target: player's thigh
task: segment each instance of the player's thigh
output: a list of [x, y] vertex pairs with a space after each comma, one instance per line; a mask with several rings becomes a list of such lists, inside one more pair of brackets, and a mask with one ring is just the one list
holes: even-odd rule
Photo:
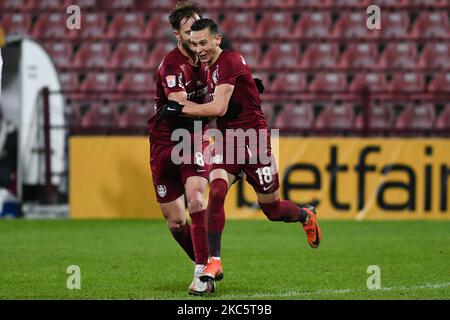
[[167, 223], [169, 228], [176, 228], [180, 225], [184, 225], [186, 222], [186, 215], [185, 211], [184, 194], [175, 200], [169, 202], [163, 203], [159, 203], [164, 217]]
[[279, 178], [278, 173], [276, 169], [276, 165], [274, 163], [270, 165], [260, 164], [248, 164], [243, 166], [243, 170], [245, 173], [247, 182], [252, 186], [256, 193], [260, 203], [270, 203], [280, 199], [279, 184]]
[[179, 166], [174, 164], [171, 159], [171, 153], [172, 147], [155, 143], [151, 145], [150, 156], [151, 171], [156, 195], [158, 203], [167, 203], [175, 200], [184, 195], [184, 182], [181, 175]]

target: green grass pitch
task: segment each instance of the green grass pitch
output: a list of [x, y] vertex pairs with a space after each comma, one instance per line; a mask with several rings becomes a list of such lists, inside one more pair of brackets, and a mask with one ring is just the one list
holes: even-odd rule
[[[224, 280], [218, 283], [216, 294], [204, 297], [192, 297], [187, 294], [187, 287], [192, 279], [193, 265], [171, 236], [164, 222], [156, 220], [0, 220], [0, 299], [253, 299], [450, 299], [450, 221], [392, 221], [388, 222], [322, 221], [323, 241], [317, 251], [309, 248], [303, 231], [298, 224], [288, 224], [265, 221], [227, 221], [223, 235], [222, 254]], [[69, 265], [79, 265], [81, 272], [81, 289], [67, 290], [66, 283], [69, 276], [65, 271]], [[371, 265], [378, 265], [381, 271], [381, 290], [368, 290], [366, 283], [370, 275], [366, 269]]]

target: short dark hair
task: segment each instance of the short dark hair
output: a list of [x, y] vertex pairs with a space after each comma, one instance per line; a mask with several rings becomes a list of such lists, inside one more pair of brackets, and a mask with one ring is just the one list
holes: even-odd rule
[[180, 29], [180, 25], [183, 20], [188, 18], [195, 17], [197, 14], [201, 19], [201, 12], [197, 5], [191, 1], [185, 1], [181, 2], [178, 2], [178, 3], [174, 9], [170, 12], [169, 16], [169, 20], [171, 25], [173, 29], [178, 30]]
[[203, 18], [203, 19], [196, 20], [192, 25], [191, 27], [191, 31], [199, 31], [207, 29], [213, 34], [217, 34], [219, 33], [219, 29], [216, 23], [212, 20], [207, 18]]

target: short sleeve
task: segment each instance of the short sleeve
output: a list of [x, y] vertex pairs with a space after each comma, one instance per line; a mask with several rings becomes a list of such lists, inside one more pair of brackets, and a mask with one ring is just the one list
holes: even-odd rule
[[169, 96], [170, 93], [176, 92], [185, 91], [184, 81], [184, 77], [183, 73], [178, 66], [171, 64], [163, 65], [160, 70], [160, 75], [163, 88], [166, 96]]
[[238, 77], [244, 74], [246, 67], [245, 60], [239, 55], [227, 55], [224, 60], [220, 65], [220, 69], [218, 70], [218, 74], [217, 85], [226, 84], [235, 85], [236, 81]]

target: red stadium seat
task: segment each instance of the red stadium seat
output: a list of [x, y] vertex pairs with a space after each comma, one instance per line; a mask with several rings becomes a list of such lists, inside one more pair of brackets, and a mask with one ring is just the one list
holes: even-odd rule
[[118, 9], [122, 10], [127, 9], [133, 9], [135, 5], [135, 1], [133, 0], [98, 0], [97, 5], [104, 8], [111, 9]]
[[[74, 91], [78, 90], [79, 86], [79, 83], [78, 74], [74, 72], [65, 72], [59, 74], [59, 78], [61, 82], [63, 90], [68, 91]], [[69, 95], [70, 97], [74, 94], [70, 93]]]
[[134, 104], [129, 104], [119, 117], [118, 122], [118, 128], [124, 129], [139, 130], [145, 130], [147, 127], [147, 121], [151, 116], [153, 112], [153, 106], [149, 103], [144, 103], [140, 104], [132, 103]]
[[383, 7], [387, 7], [387, 6], [401, 9], [409, 6], [409, 0], [370, 0], [366, 2], [367, 7], [368, 6], [374, 4], [380, 6], [382, 11], [383, 9]]
[[319, 10], [320, 10], [325, 7], [332, 6], [334, 0], [296, 0], [295, 4], [298, 6], [305, 7], [315, 8]]
[[346, 75], [343, 73], [334, 73], [330, 72], [330, 73], [321, 72], [316, 74], [313, 81], [311, 82], [309, 87], [311, 92], [320, 94], [322, 92], [326, 92], [330, 93], [335, 92], [340, 92], [345, 90], [347, 86]]
[[410, 22], [409, 16], [408, 12], [404, 11], [398, 12], [384, 12], [381, 16], [381, 29], [373, 31], [381, 37], [384, 38], [395, 38], [406, 37], [408, 34], [408, 30]]
[[61, 9], [65, 10], [67, 8], [64, 3], [60, 0], [28, 0], [27, 8], [28, 7], [34, 9]]
[[449, 72], [443, 73], [439, 73], [435, 74], [432, 80], [429, 84], [428, 87], [428, 91], [431, 92], [438, 92], [442, 93], [445, 92], [449, 94], [450, 97], [450, 70]]
[[286, 104], [278, 116], [275, 123], [274, 127], [281, 130], [286, 129], [309, 129], [312, 127], [314, 120], [314, 110], [312, 105], [307, 103], [298, 103], [296, 104]]
[[75, 54], [72, 65], [75, 67], [89, 68], [92, 67], [107, 67], [108, 65], [110, 54], [110, 44], [102, 42], [85, 42], [79, 49]]
[[263, 56], [262, 61], [262, 67], [269, 68], [273, 68], [296, 67], [299, 63], [299, 50], [298, 46], [294, 43], [286, 42], [288, 43], [277, 44], [273, 44], [266, 52]]
[[70, 34], [69, 34], [71, 38], [77, 37], [86, 38], [103, 38], [105, 34], [106, 26], [106, 18], [105, 14], [101, 13], [84, 13], [81, 23], [81, 29], [77, 29], [71, 30]]
[[45, 15], [41, 15], [34, 26], [32, 31], [32, 35], [37, 38], [65, 38], [69, 36], [72, 30], [68, 30], [66, 26], [66, 21], [67, 17], [65, 14], [55, 13]]
[[44, 45], [44, 46], [58, 67], [67, 67], [69, 64], [70, 66], [73, 50], [72, 46], [70, 42], [49, 42]]
[[225, 11], [229, 8], [238, 8], [242, 11], [245, 11], [246, 9], [250, 9], [254, 8], [258, 6], [258, 0], [248, 0], [244, 1], [240, 0], [225, 0], [227, 1], [223, 1], [222, 7]]
[[296, 73], [294, 72], [286, 73], [278, 73], [276, 77], [273, 81], [270, 86], [270, 92], [273, 94], [294, 94], [305, 90], [307, 84], [306, 77], [304, 73]]
[[156, 88], [156, 86], [153, 75], [147, 72], [140, 72], [136, 73], [126, 73], [118, 85], [117, 88], [120, 93], [137, 93], [146, 94], [154, 92]]
[[271, 13], [265, 13], [257, 25], [256, 30], [254, 36], [260, 39], [273, 38], [285, 38], [290, 36], [292, 32], [292, 17], [291, 13], [283, 11]]
[[384, 73], [360, 73], [356, 74], [353, 80], [349, 86], [349, 91], [353, 93], [358, 93], [365, 88], [368, 88], [370, 92], [379, 92], [387, 90], [387, 84], [386, 77]]
[[313, 13], [304, 12], [294, 28], [294, 37], [299, 38], [309, 38], [307, 39], [316, 38], [326, 38], [330, 32], [331, 18], [329, 12], [311, 12]]
[[258, 2], [258, 6], [266, 9], [273, 8], [288, 9], [296, 5], [296, 1], [294, 0], [259, 0]]
[[65, 114], [66, 120], [69, 126], [69, 128], [73, 128], [78, 127], [81, 125], [82, 116], [80, 103], [78, 102], [72, 102], [68, 104], [67, 104], [65, 108]]
[[423, 74], [408, 72], [406, 73], [398, 73], [394, 75], [392, 79], [388, 84], [389, 90], [393, 93], [418, 93], [423, 92], [425, 86], [425, 82]]
[[410, 0], [410, 5], [419, 5], [417, 6], [424, 5], [429, 7], [433, 7], [437, 9], [441, 7], [441, 6], [445, 6], [448, 5], [448, 1], [446, 0]]
[[436, 11], [434, 12], [422, 12], [418, 17], [412, 26], [411, 37], [416, 38], [431, 38], [440, 37], [448, 39], [450, 38], [450, 29], [447, 12], [440, 12]]
[[309, 45], [306, 50], [301, 60], [301, 68], [319, 68], [328, 67], [332, 68], [337, 66], [337, 58], [339, 51], [337, 44], [333, 43], [315, 43]]
[[437, 68], [450, 69], [450, 44], [444, 43], [429, 43], [423, 50], [420, 56], [418, 66], [422, 68]]
[[78, 5], [80, 8], [87, 9], [93, 8], [97, 7], [97, 0], [76, 0], [76, 2], [75, 2], [72, 0], [66, 0], [64, 5], [66, 8], [74, 4]]
[[232, 39], [242, 37], [251, 37], [254, 35], [255, 25], [255, 15], [250, 12], [234, 12], [227, 15], [226, 16], [221, 24], [221, 27], [223, 31], [228, 37]]
[[436, 122], [436, 128], [439, 129], [450, 129], [450, 104], [447, 104], [444, 109], [440, 114]]
[[430, 104], [419, 104], [417, 105], [407, 105], [397, 118], [396, 125], [396, 129], [432, 129], [434, 125], [435, 117], [435, 110], [434, 105]]
[[162, 60], [166, 54], [175, 48], [175, 44], [174, 44], [170, 42], [158, 42], [156, 45], [148, 55], [148, 57], [146, 65], [148, 68], [156, 68], [161, 64]]
[[380, 57], [379, 67], [384, 68], [412, 68], [416, 67], [417, 63], [417, 49], [415, 43], [389, 43], [385, 49], [382, 53]]
[[271, 103], [262, 103], [261, 106], [261, 108], [263, 112], [267, 123], [269, 127], [273, 127], [274, 122], [275, 110], [275, 106]]
[[94, 103], [84, 115], [82, 119], [80, 124], [82, 128], [87, 129], [100, 130], [98, 131], [104, 132], [108, 129], [114, 128], [117, 124], [118, 120], [118, 110], [111, 105], [98, 103]]
[[109, 64], [110, 67], [115, 68], [144, 67], [146, 59], [147, 51], [147, 47], [145, 43], [141, 42], [127, 42], [125, 43], [120, 43], [115, 50], [111, 57]]
[[377, 65], [377, 56], [378, 52], [376, 44], [360, 43], [355, 43], [349, 45], [346, 50], [342, 53], [340, 61], [340, 68], [375, 68]]
[[0, 0], [0, 8], [9, 9], [21, 10], [27, 8], [28, 8], [28, 0]]
[[108, 28], [107, 35], [108, 39], [123, 38], [139, 38], [142, 34], [145, 27], [144, 16], [139, 13], [133, 12], [131, 13], [123, 13], [125, 14], [116, 13]]
[[[372, 129], [391, 129], [393, 124], [394, 116], [393, 108], [389, 105], [381, 104], [374, 104], [369, 107], [369, 127]], [[356, 128], [361, 130], [364, 126], [364, 118], [363, 114], [359, 114], [356, 119]]]
[[168, 40], [173, 37], [173, 31], [167, 16], [163, 15], [155, 14], [157, 15], [153, 15], [146, 25], [143, 35], [144, 39], [159, 39], [164, 38]]
[[14, 13], [12, 14], [4, 14], [0, 24], [4, 28], [6, 36], [25, 36], [29, 34], [30, 29], [32, 20], [30, 14], [20, 13]]
[[80, 90], [85, 93], [94, 92], [100, 92], [107, 91], [108, 93], [114, 89], [115, 85], [115, 74], [103, 72], [101, 73], [88, 73], [86, 77], [80, 86]]
[[349, 13], [341, 13], [339, 20], [335, 23], [334, 30], [332, 34], [333, 38], [345, 38], [349, 39], [356, 38], [362, 38], [367, 39], [376, 35], [370, 31], [366, 26], [367, 14], [364, 12], [351, 12]]
[[334, 105], [332, 104], [326, 106], [318, 116], [314, 124], [314, 129], [354, 129], [354, 115], [353, 106], [349, 104], [338, 104]]
[[233, 49], [238, 52], [242, 55], [249, 66], [252, 69], [259, 66], [261, 58], [262, 52], [261, 47], [259, 43], [251, 42], [239, 42], [237, 43], [233, 43]]
[[365, 1], [359, 0], [333, 0], [333, 6], [340, 7], [350, 7], [348, 6], [355, 7], [367, 7]]
[[198, 7], [202, 9], [202, 16], [205, 17], [207, 16], [207, 12], [209, 14], [211, 13], [207, 11], [213, 9], [220, 9], [223, 7], [222, 0], [196, 0], [195, 3], [197, 3]]
[[152, 1], [146, 0], [135, 0], [136, 6], [139, 10], [149, 10], [162, 9], [166, 11], [168, 10], [172, 10], [175, 6], [178, 1], [179, 0], [150, 0]]

